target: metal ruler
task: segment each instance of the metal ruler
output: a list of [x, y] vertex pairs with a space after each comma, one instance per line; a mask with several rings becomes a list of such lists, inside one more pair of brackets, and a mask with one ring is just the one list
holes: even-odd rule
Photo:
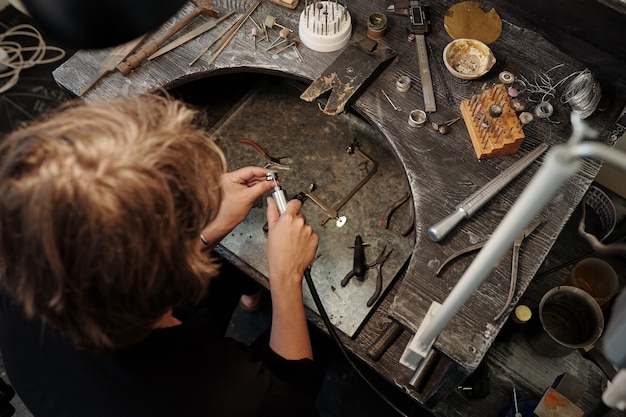
[[425, 35], [428, 31], [429, 22], [426, 18], [425, 12], [425, 8], [416, 1], [409, 1], [408, 12], [412, 27], [412, 31], [415, 35], [415, 41], [418, 59], [418, 63], [420, 72], [420, 77], [426, 112], [436, 112], [436, 105], [432, 80], [428, 59]]

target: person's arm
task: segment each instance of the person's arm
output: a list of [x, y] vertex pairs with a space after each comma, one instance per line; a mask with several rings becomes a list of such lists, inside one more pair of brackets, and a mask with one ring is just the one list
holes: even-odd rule
[[303, 302], [302, 283], [305, 268], [312, 262], [318, 245], [318, 237], [307, 223], [303, 215], [299, 213], [302, 203], [296, 199], [288, 202], [286, 211], [280, 216], [276, 204], [272, 198], [268, 198], [267, 219], [269, 228], [267, 250], [270, 289], [272, 300], [272, 321], [270, 339], [270, 347], [278, 354], [287, 360], [313, 359], [312, 351]]
[[222, 174], [222, 182], [223, 198], [216, 218], [212, 221], [203, 229], [202, 234], [209, 243], [209, 247], [202, 243], [200, 239], [198, 241], [199, 248], [205, 250], [212, 249], [229, 233], [241, 222], [244, 220], [250, 211], [255, 200], [273, 188], [273, 181], [266, 181], [266, 175], [269, 169], [258, 167], [246, 167], [233, 171]]

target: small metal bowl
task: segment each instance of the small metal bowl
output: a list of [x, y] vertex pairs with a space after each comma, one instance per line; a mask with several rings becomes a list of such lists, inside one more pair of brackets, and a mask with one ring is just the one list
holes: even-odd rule
[[479, 78], [487, 73], [495, 64], [496, 60], [490, 48], [482, 42], [474, 39], [461, 38], [450, 42], [445, 48], [443, 52], [443, 57], [446, 68], [455, 76], [461, 79], [467, 80], [471, 80]]

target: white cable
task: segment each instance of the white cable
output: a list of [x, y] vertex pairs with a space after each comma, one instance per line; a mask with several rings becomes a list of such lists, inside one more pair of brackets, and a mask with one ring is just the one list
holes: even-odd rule
[[[55, 62], [65, 57], [65, 51], [58, 47], [47, 45], [39, 31], [31, 25], [27, 24], [21, 24], [13, 27], [0, 35], [0, 48], [6, 52], [6, 57], [0, 63], [4, 67], [0, 73], [0, 80], [6, 80], [0, 87], [0, 94], [13, 87], [18, 82], [20, 73], [24, 69], [30, 68], [36, 65]], [[24, 37], [33, 38], [37, 41], [35, 46], [24, 46], [14, 39], [10, 40], [11, 37]], [[47, 58], [46, 55], [50, 52], [57, 54]]]

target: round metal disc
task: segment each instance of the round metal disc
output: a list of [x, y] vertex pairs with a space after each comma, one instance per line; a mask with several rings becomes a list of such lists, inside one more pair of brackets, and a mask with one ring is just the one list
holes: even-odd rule
[[454, 39], [466, 38], [479, 40], [486, 44], [490, 44], [496, 41], [502, 33], [502, 22], [498, 13], [493, 9], [487, 12], [483, 10], [482, 5], [478, 2], [468, 1], [455, 4], [448, 9], [444, 17], [444, 27], [447, 33]]
[[346, 224], [347, 219], [346, 216], [341, 216], [337, 219], [336, 224], [337, 227], [341, 227]]

